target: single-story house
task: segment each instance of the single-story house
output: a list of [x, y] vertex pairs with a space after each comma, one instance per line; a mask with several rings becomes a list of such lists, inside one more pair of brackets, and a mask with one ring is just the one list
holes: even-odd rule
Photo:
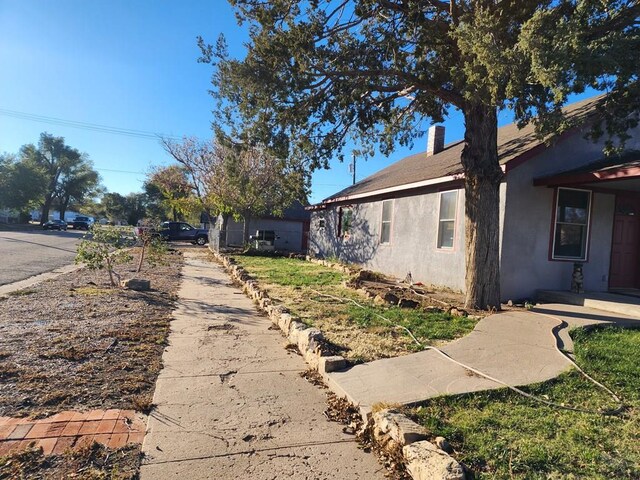
[[[270, 215], [248, 218], [249, 225], [248, 230], [250, 235], [255, 235], [259, 232], [274, 232], [275, 236], [273, 248], [278, 251], [299, 252], [307, 252], [310, 223], [310, 214], [301, 202], [295, 202], [289, 208], [285, 209], [282, 216]], [[219, 216], [209, 235], [211, 239], [221, 238], [221, 245], [232, 247], [243, 247], [244, 219], [228, 218], [226, 229], [221, 232], [222, 217]]]
[[[503, 300], [531, 298], [537, 289], [569, 290], [575, 262], [582, 262], [585, 290], [640, 289], [640, 128], [631, 131], [624, 156], [604, 158], [603, 145], [584, 138], [590, 127], [585, 121], [593, 110], [595, 98], [568, 105], [565, 113], [585, 125], [565, 132], [548, 145], [535, 136], [532, 125], [519, 130], [514, 123], [498, 129], [499, 162], [505, 175], [500, 187], [500, 254], [501, 294]], [[464, 177], [460, 159], [463, 141], [444, 146], [444, 128], [439, 126], [430, 128], [427, 152], [409, 156], [312, 206], [309, 254], [322, 258], [332, 257], [402, 278], [410, 271], [413, 280], [461, 291], [465, 290]]]

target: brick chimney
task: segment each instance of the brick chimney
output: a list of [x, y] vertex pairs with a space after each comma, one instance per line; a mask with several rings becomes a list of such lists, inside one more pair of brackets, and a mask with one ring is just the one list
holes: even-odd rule
[[436, 154], [440, 152], [444, 149], [445, 131], [445, 127], [443, 126], [434, 125], [429, 128], [428, 133], [427, 152], [427, 156], [431, 156]]

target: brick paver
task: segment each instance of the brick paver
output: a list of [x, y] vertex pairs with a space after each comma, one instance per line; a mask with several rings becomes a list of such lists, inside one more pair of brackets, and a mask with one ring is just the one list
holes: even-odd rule
[[50, 417], [37, 420], [26, 418], [0, 417], [0, 457], [33, 446], [42, 448], [44, 455], [64, 453], [67, 449], [78, 449], [95, 441], [111, 448], [119, 448], [131, 443], [141, 443], [145, 434], [145, 422], [132, 410], [109, 409], [84, 412], [67, 411], [58, 413]]

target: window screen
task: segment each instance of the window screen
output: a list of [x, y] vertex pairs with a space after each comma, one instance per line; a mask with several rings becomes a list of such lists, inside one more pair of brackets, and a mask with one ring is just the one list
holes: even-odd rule
[[382, 202], [382, 213], [381, 228], [380, 243], [390, 243], [391, 233], [391, 225], [393, 205], [393, 200], [387, 200]]
[[457, 204], [457, 191], [452, 191], [448, 192], [442, 192], [440, 195], [440, 204], [437, 247], [445, 249], [449, 248], [453, 248], [454, 243], [455, 227]]
[[559, 188], [557, 198], [553, 253], [553, 258], [562, 259], [585, 260], [586, 258], [589, 218], [590, 214], [591, 191]]

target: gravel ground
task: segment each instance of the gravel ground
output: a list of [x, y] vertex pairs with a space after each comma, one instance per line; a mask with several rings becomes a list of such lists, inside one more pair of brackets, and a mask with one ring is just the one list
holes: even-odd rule
[[[183, 257], [179, 251], [170, 250], [163, 263], [154, 267], [144, 266], [142, 272], [136, 274], [133, 267], [138, 264], [135, 251], [132, 262], [117, 269], [125, 277], [150, 279], [152, 290], [144, 292], [109, 288], [106, 272], [83, 269], [0, 298], [0, 416], [22, 416], [43, 417], [65, 410], [78, 410], [119, 408], [146, 411], [150, 409], [157, 376], [161, 368], [161, 358], [166, 342], [180, 278]], [[141, 445], [131, 445], [114, 450], [95, 443], [81, 450], [43, 457], [41, 449], [33, 449], [0, 458], [0, 479], [13, 478], [36, 480], [71, 478], [98, 480], [126, 480], [138, 478]]]
[[151, 279], [152, 291], [142, 292], [110, 288], [105, 271], [80, 270], [0, 298], [0, 416], [25, 416], [44, 417], [60, 411], [115, 408], [145, 410], [150, 407], [156, 378], [161, 366], [161, 356], [165, 345], [182, 263], [182, 254], [171, 250], [166, 257], [166, 264], [151, 268], [145, 265], [142, 272], [135, 274], [136, 259], [118, 269], [123, 276]]

